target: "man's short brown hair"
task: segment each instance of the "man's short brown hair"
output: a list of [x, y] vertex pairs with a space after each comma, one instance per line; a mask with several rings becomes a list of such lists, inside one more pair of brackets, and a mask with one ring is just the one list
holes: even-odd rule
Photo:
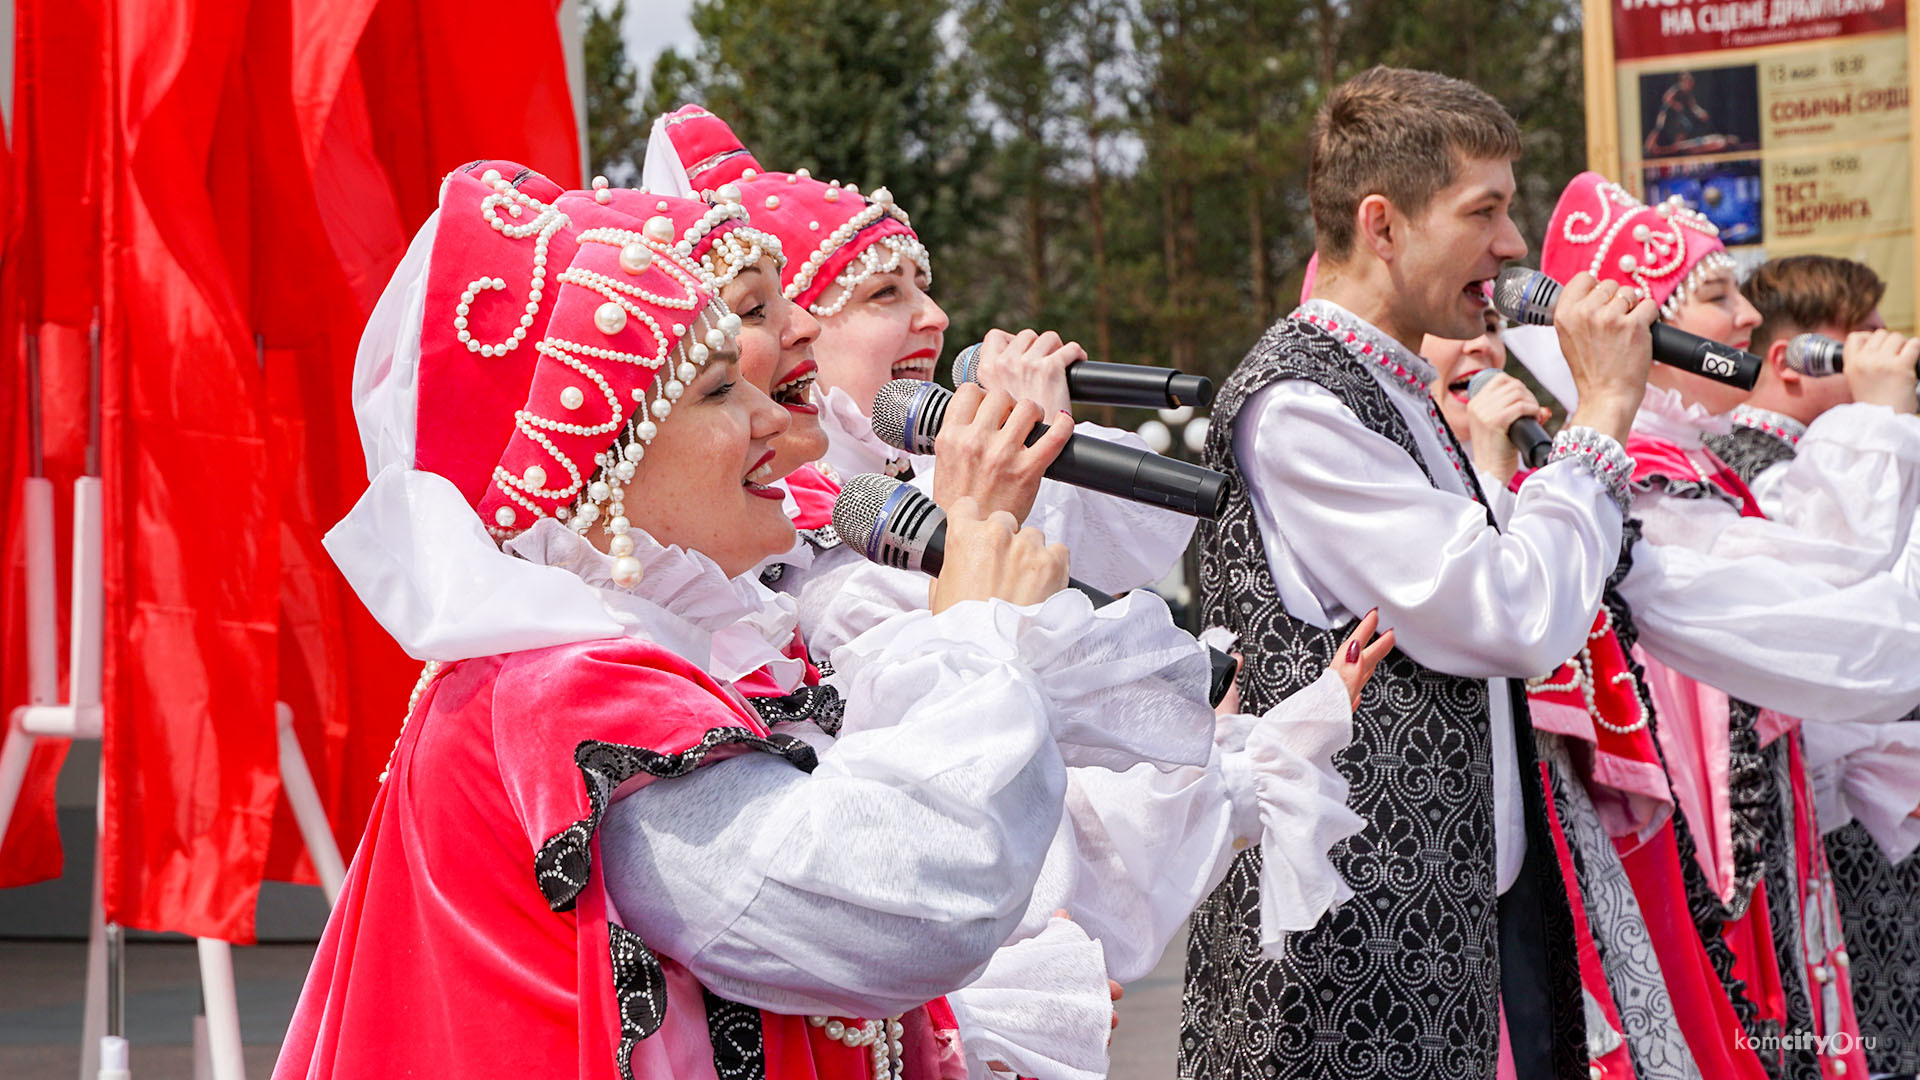
[[1741, 290], [1763, 317], [1752, 337], [1750, 351], [1763, 354], [1774, 340], [1832, 325], [1850, 330], [1864, 322], [1884, 296], [1888, 285], [1872, 269], [1861, 263], [1828, 255], [1808, 254], [1772, 259], [1758, 268]]
[[1438, 193], [1456, 181], [1462, 160], [1496, 158], [1512, 161], [1522, 154], [1521, 132], [1510, 114], [1486, 92], [1468, 83], [1431, 72], [1376, 66], [1338, 86], [1317, 114], [1311, 136], [1308, 187], [1318, 250], [1325, 260], [1343, 261], [1353, 248], [1356, 209], [1364, 198], [1379, 193], [1410, 217], [1422, 213]]

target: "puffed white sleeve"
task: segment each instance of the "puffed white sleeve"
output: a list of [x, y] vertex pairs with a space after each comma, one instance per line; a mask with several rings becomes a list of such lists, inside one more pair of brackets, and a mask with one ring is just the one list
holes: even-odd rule
[[1920, 847], [1920, 820], [1910, 816], [1920, 805], [1920, 720], [1886, 724], [1807, 724], [1804, 743], [1822, 830], [1830, 831], [1855, 820], [1862, 824], [1891, 863], [1900, 863]]
[[[1915, 526], [1920, 513], [1920, 418], [1898, 414], [1883, 406], [1855, 403], [1834, 407], [1815, 419], [1797, 444], [1795, 456], [1762, 472], [1750, 486], [1768, 519], [1819, 542], [1821, 546], [1797, 552], [1803, 558], [1818, 557], [1865, 575], [1892, 567], [1902, 552], [1920, 543]], [[1772, 542], [1763, 530], [1740, 524], [1727, 536], [1728, 554], [1738, 556], [1745, 532], [1760, 531], [1751, 544], [1764, 552]], [[1920, 577], [1903, 577], [1910, 588], [1920, 583]]]
[[1341, 608], [1358, 614], [1378, 605], [1381, 626], [1395, 629], [1399, 649], [1428, 667], [1458, 676], [1531, 678], [1551, 671], [1579, 650], [1599, 605], [1602, 588], [1618, 558], [1622, 519], [1619, 508], [1593, 474], [1575, 458], [1556, 461], [1530, 474], [1517, 493], [1504, 531], [1489, 525], [1486, 509], [1471, 498], [1437, 489], [1398, 443], [1365, 427], [1332, 393], [1314, 384], [1289, 379], [1256, 392], [1235, 428], [1250, 493], [1277, 524], [1277, 542]]
[[1260, 884], [1264, 952], [1279, 956], [1287, 933], [1312, 927], [1331, 906], [1352, 894], [1327, 855], [1334, 845], [1364, 828], [1365, 820], [1346, 807], [1347, 785], [1331, 758], [1352, 740], [1350, 704], [1339, 677], [1331, 672], [1262, 715], [1226, 714], [1214, 719], [1214, 748], [1205, 767], [1162, 771], [1142, 766], [1122, 772], [1070, 769], [1065, 814], [1018, 933], [1036, 933], [1056, 910], [1064, 909], [1103, 946], [1109, 976], [1124, 983], [1146, 976], [1190, 913], [1220, 883], [1237, 853], [1257, 843], [1263, 856]]
[[1814, 721], [1892, 721], [1920, 703], [1920, 598], [1887, 573], [1862, 572], [1857, 563], [1833, 558], [1833, 542], [1766, 519], [1740, 517], [1738, 510], [1719, 498], [1690, 498], [1649, 491], [1636, 497], [1633, 510], [1643, 529], [1620, 593], [1632, 610], [1641, 646], [1676, 670], [1747, 702]]
[[1113, 1009], [1100, 943], [1090, 940], [1085, 930], [1071, 920], [1053, 916], [1039, 933], [1002, 947], [975, 981], [945, 996], [954, 1013], [971, 1080], [1014, 1075], [1040, 1080], [1100, 1080], [1108, 1074], [1108, 1047]]
[[[876, 649], [838, 682], [847, 702], [847, 724], [808, 774], [777, 755], [749, 754], [711, 764], [681, 778], [656, 782], [612, 804], [599, 834], [607, 885], [620, 919], [657, 951], [680, 962], [719, 995], [778, 1012], [877, 1016], [897, 1013], [969, 983], [1018, 924], [1060, 815], [1066, 777], [1052, 731], [1054, 718], [1041, 686], [1048, 672], [1024, 663], [1009, 641], [981, 640], [986, 626], [1011, 636], [1047, 608], [1013, 609], [998, 601], [957, 605], [892, 650]], [[968, 608], [1006, 608], [1006, 619], [983, 619]]]

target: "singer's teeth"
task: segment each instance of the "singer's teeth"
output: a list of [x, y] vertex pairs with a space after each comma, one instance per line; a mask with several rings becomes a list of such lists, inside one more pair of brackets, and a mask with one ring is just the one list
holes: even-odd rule
[[772, 478], [772, 462], [770, 461], [754, 468], [745, 479], [756, 486], [766, 486]]
[[772, 396], [776, 402], [804, 402], [808, 400], [811, 386], [815, 380], [817, 373], [809, 372], [798, 377], [782, 383], [774, 387]]
[[917, 358], [896, 362], [891, 369], [893, 375], [898, 378], [917, 378], [930, 379], [934, 368], [933, 359]]

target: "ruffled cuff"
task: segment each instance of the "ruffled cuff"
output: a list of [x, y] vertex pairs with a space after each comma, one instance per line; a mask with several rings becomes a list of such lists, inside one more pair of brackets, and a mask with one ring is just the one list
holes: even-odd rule
[[1332, 906], [1355, 895], [1328, 857], [1332, 847], [1363, 830], [1367, 821], [1347, 807], [1349, 785], [1333, 764], [1333, 755], [1352, 741], [1351, 705], [1344, 685], [1332, 671], [1269, 711], [1247, 735], [1246, 753], [1261, 826], [1259, 842], [1263, 860], [1259, 885], [1261, 952], [1268, 959], [1282, 959], [1288, 933], [1313, 928]]
[[[862, 666], [893, 656], [937, 656], [953, 650], [984, 654], [1028, 668], [1048, 701], [1052, 733], [1066, 764], [1124, 770], [1145, 761], [1163, 769], [1206, 764], [1213, 743], [1215, 718], [1206, 705], [1210, 662], [1204, 648], [1174, 624], [1163, 600], [1151, 593], [1136, 592], [1097, 610], [1083, 594], [1066, 589], [1040, 604], [1019, 608], [999, 600], [963, 602], [937, 615], [922, 610], [893, 617], [832, 652], [836, 679], [855, 677]], [[848, 709], [849, 728], [855, 724], [855, 710]]]
[[1075, 923], [1055, 916], [1039, 934], [1000, 948], [977, 980], [946, 998], [954, 1012], [971, 1079], [978, 1080], [998, 1075], [987, 1063], [1002, 1063], [1020, 1076], [1043, 1080], [1099, 1080], [1108, 1073], [1108, 1045], [1113, 1009], [1101, 947]]
[[1624, 513], [1630, 505], [1629, 481], [1633, 473], [1633, 463], [1618, 441], [1590, 427], [1575, 425], [1562, 428], [1555, 437], [1549, 459], [1549, 465], [1564, 459], [1573, 459], [1594, 476]]

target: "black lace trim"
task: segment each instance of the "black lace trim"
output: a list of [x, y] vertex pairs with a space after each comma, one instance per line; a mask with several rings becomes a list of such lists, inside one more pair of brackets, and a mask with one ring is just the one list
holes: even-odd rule
[[664, 972], [657, 958], [637, 935], [616, 924], [609, 924], [609, 945], [614, 993], [620, 1019], [622, 1039], [617, 1050], [616, 1063], [622, 1080], [633, 1080], [630, 1055], [637, 1044], [657, 1031], [663, 1022], [668, 1003]]
[[649, 749], [592, 740], [581, 741], [574, 754], [589, 798], [589, 813], [546, 840], [536, 855], [535, 874], [538, 885], [553, 911], [571, 911], [591, 872], [591, 840], [603, 818], [612, 793], [624, 782], [643, 771], [661, 779], [687, 775], [716, 748], [736, 744], [782, 756], [804, 771], [811, 772], [817, 763], [813, 750], [794, 736], [779, 734], [764, 736], [742, 726], [710, 729], [697, 744], [679, 753], [665, 754]]
[[1757, 730], [1758, 708], [1743, 701], [1729, 700], [1729, 781], [1730, 839], [1734, 861], [1732, 892], [1725, 904], [1728, 920], [1738, 920], [1748, 913], [1755, 885], [1767, 871], [1763, 848], [1779, 817], [1778, 790]]
[[1794, 445], [1776, 436], [1755, 428], [1738, 425], [1727, 435], [1706, 437], [1707, 446], [1745, 482], [1750, 483], [1761, 473], [1774, 464], [1794, 457], [1796, 452]]
[[766, 1080], [764, 1036], [759, 1009], [719, 997], [708, 990], [704, 994], [709, 1036], [713, 1051], [715, 1070], [718, 1080]]
[[843, 541], [830, 522], [813, 529], [798, 530], [798, 535], [815, 547], [823, 551], [843, 545]]
[[1737, 510], [1744, 510], [1744, 503], [1712, 483], [1702, 480], [1677, 479], [1663, 474], [1651, 474], [1645, 478], [1634, 480], [1629, 486], [1637, 493], [1658, 493], [1677, 498], [1692, 499], [1712, 498], [1721, 500]]
[[811, 721], [829, 736], [837, 735], [844, 720], [845, 702], [833, 687], [825, 685], [802, 686], [785, 696], [749, 699], [761, 719], [771, 728], [774, 724]]

